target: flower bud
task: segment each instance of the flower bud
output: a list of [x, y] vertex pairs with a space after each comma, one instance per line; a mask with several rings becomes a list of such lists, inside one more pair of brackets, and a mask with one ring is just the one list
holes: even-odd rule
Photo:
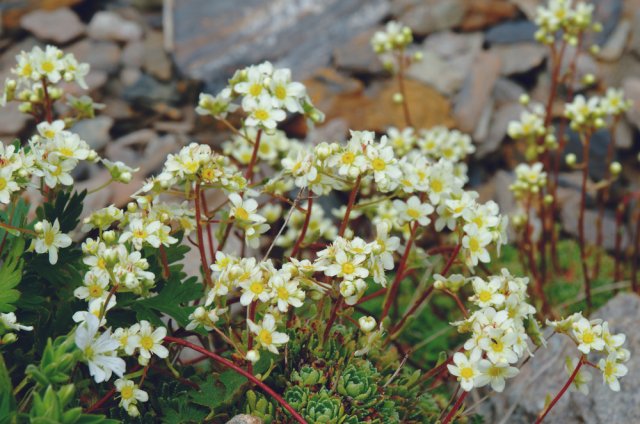
[[609, 170], [612, 175], [615, 176], [619, 175], [622, 170], [622, 166], [619, 162], [615, 161], [610, 164]]
[[423, 53], [421, 52], [415, 52], [413, 56], [413, 59], [415, 62], [419, 62], [423, 60]]
[[260, 355], [258, 351], [254, 350], [249, 350], [246, 355], [246, 359], [252, 363], [254, 363], [254, 364], [258, 362], [260, 358]]
[[553, 203], [554, 199], [554, 197], [550, 194], [546, 194], [543, 199], [543, 200], [546, 205], [550, 205]]
[[583, 83], [586, 85], [590, 85], [594, 84], [596, 79], [594, 75], [590, 73], [583, 76]]
[[129, 202], [127, 205], [127, 211], [130, 213], [135, 213], [138, 209], [138, 205], [134, 202]]
[[591, 54], [596, 55], [600, 52], [600, 46], [599, 46], [595, 44], [591, 46], [590, 47], [589, 51], [590, 49]]
[[43, 227], [42, 222], [39, 222], [35, 224], [34, 229], [37, 233], [39, 233], [43, 231]]
[[364, 317], [360, 317], [358, 321], [360, 329], [364, 332], [367, 333], [375, 329], [377, 323], [376, 322], [375, 318], [374, 318], [370, 316], [362, 316]]
[[0, 344], [7, 345], [13, 343], [17, 340], [17, 338], [16, 334], [12, 333], [6, 333], [2, 338], [2, 343]]
[[573, 166], [576, 164], [577, 160], [576, 154], [570, 153], [566, 155], [565, 160], [565, 161], [568, 166]]
[[529, 95], [525, 93], [525, 94], [520, 95], [519, 99], [519, 103], [523, 105], [525, 105], [529, 104], [531, 99]]
[[398, 92], [393, 95], [392, 100], [394, 103], [399, 104], [403, 102], [404, 100], [404, 98], [402, 94]]
[[116, 235], [114, 231], [112, 230], [107, 230], [109, 231], [104, 231], [102, 235], [102, 239], [107, 243], [111, 244], [115, 242], [116, 240]]

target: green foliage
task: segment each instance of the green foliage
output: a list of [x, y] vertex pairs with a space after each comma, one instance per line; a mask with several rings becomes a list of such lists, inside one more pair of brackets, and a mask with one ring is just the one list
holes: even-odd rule
[[248, 380], [234, 371], [229, 370], [218, 374], [214, 374], [208, 377], [200, 386], [200, 390], [189, 392], [189, 398], [196, 404], [208, 407], [212, 412], [224, 405], [229, 405], [232, 401], [236, 399], [241, 395], [243, 386]]
[[4, 260], [4, 262], [0, 268], [0, 312], [12, 312], [16, 309], [13, 304], [20, 298], [20, 292], [14, 288], [19, 284], [22, 278], [22, 269], [25, 262], [21, 259], [24, 249], [25, 242], [24, 239], [16, 239], [13, 243], [12, 247]]
[[108, 424], [117, 423], [117, 420], [108, 419], [100, 415], [82, 414], [82, 407], [67, 408], [74, 398], [75, 389], [73, 384], [67, 384], [56, 391], [51, 385], [46, 387], [43, 395], [39, 392], [34, 393], [31, 409], [28, 415], [30, 423], [37, 424]]
[[324, 389], [310, 396], [305, 409], [303, 411], [305, 419], [309, 422], [327, 424], [338, 424], [344, 422], [344, 407], [339, 397], [331, 395], [327, 390]]
[[252, 390], [246, 391], [246, 402], [245, 411], [246, 413], [257, 417], [263, 420], [264, 424], [269, 424], [279, 422], [274, 420], [275, 412], [275, 406], [263, 395]]
[[76, 364], [79, 358], [79, 350], [77, 350], [73, 337], [69, 336], [62, 336], [53, 341], [49, 338], [44, 351], [39, 366], [31, 364], [26, 367], [26, 375], [36, 381], [40, 386], [45, 387], [55, 384], [60, 384], [69, 380], [71, 370]]

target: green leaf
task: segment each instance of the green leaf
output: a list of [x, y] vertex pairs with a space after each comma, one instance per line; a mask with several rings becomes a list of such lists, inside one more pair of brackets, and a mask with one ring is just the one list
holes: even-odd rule
[[214, 409], [229, 403], [237, 396], [243, 392], [242, 387], [248, 381], [245, 377], [231, 370], [208, 378], [204, 383], [200, 385], [200, 391], [194, 391], [189, 394], [194, 403]]
[[60, 231], [66, 233], [70, 232], [76, 228], [79, 223], [79, 219], [83, 209], [83, 202], [87, 192], [86, 190], [80, 193], [61, 191], [58, 195], [54, 202], [47, 203], [36, 211], [37, 215], [40, 220], [45, 219], [53, 223], [57, 218], [60, 225]]
[[12, 304], [18, 300], [20, 296], [20, 292], [14, 289], [20, 282], [22, 278], [22, 270], [24, 262], [21, 258], [24, 249], [25, 239], [15, 239], [11, 250], [8, 254], [0, 270], [0, 312], [11, 312], [16, 309]]
[[135, 311], [139, 319], [146, 319], [152, 321], [157, 325], [163, 325], [155, 311], [169, 315], [177, 321], [179, 325], [183, 326], [187, 325], [189, 321], [188, 316], [195, 308], [186, 303], [202, 297], [202, 285], [197, 283], [197, 278], [193, 277], [186, 280], [182, 283], [175, 281], [171, 281], [163, 285], [157, 296], [145, 299], [135, 301], [129, 306]]

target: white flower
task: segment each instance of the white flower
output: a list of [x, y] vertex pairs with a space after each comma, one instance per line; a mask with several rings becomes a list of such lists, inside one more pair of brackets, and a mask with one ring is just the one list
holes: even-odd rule
[[246, 320], [250, 330], [256, 335], [256, 339], [258, 346], [265, 348], [275, 354], [278, 354], [277, 347], [288, 342], [290, 337], [287, 334], [278, 332], [276, 330], [275, 318], [270, 314], [266, 314], [260, 324], [256, 324], [251, 320]]
[[353, 280], [359, 278], [365, 278], [369, 275], [369, 271], [362, 265], [366, 258], [366, 255], [354, 255], [350, 257], [342, 250], [338, 250], [335, 255], [335, 262], [324, 269], [325, 276], [335, 276], [349, 280]]
[[18, 184], [13, 180], [13, 170], [9, 167], [4, 168], [0, 168], [0, 203], [8, 204], [11, 200], [12, 193], [18, 191], [20, 188]]
[[141, 358], [147, 361], [150, 359], [152, 352], [160, 358], [166, 358], [170, 352], [162, 344], [163, 340], [166, 335], [166, 328], [160, 327], [154, 330], [148, 321], [142, 320], [140, 323], [140, 329], [138, 333], [132, 336], [132, 342], [139, 350]]
[[377, 323], [374, 317], [370, 316], [363, 316], [359, 318], [358, 323], [360, 328], [362, 332], [368, 333], [377, 327]]
[[266, 282], [260, 274], [257, 274], [254, 278], [240, 282], [239, 287], [243, 289], [243, 292], [240, 299], [240, 303], [244, 306], [247, 306], [256, 300], [260, 300], [262, 302], [268, 302], [272, 298], [273, 294], [268, 288]]
[[615, 354], [611, 354], [605, 359], [601, 359], [598, 364], [598, 368], [603, 372], [603, 379], [605, 383], [609, 385], [610, 389], [614, 391], [620, 391], [620, 385], [617, 377], [625, 376], [628, 372], [627, 367], [617, 362], [617, 358]]
[[289, 280], [280, 275], [276, 275], [269, 280], [269, 284], [273, 293], [273, 299], [276, 303], [278, 308], [281, 312], [287, 312], [290, 305], [297, 308], [302, 306], [305, 296], [305, 292], [298, 287], [298, 282], [294, 280]]
[[[570, 386], [572, 390], [578, 391], [582, 393], [586, 396], [589, 392], [589, 384], [592, 379], [592, 375], [589, 373], [582, 367], [578, 372], [575, 377]], [[577, 361], [568, 356], [567, 355], [565, 362], [565, 370], [570, 377], [573, 373], [577, 365]]]
[[306, 92], [304, 85], [298, 82], [291, 82], [291, 70], [285, 68], [275, 70], [271, 79], [270, 90], [272, 94], [273, 103], [275, 107], [285, 108], [290, 112], [302, 112], [303, 110], [300, 104], [299, 100], [305, 96]]
[[605, 343], [601, 336], [602, 334], [602, 325], [593, 325], [587, 318], [582, 318], [573, 324], [573, 333], [578, 343], [578, 349], [585, 354], [589, 354], [592, 349], [598, 351], [604, 350]]
[[40, 222], [36, 225], [37, 238], [33, 242], [32, 246], [36, 252], [40, 254], [48, 252], [50, 264], [56, 264], [58, 259], [58, 249], [68, 247], [71, 243], [71, 238], [67, 235], [60, 232], [60, 226], [57, 218], [52, 225], [47, 219]]
[[97, 335], [99, 326], [98, 318], [90, 314], [84, 322], [77, 328], [75, 336], [75, 343], [82, 352], [89, 367], [90, 374], [97, 383], [109, 380], [114, 373], [121, 378], [126, 369], [126, 365], [123, 359], [116, 356], [115, 352], [118, 348], [118, 342], [112, 339], [109, 328], [99, 335]]
[[109, 279], [107, 274], [100, 272], [96, 272], [92, 269], [85, 274], [83, 281], [83, 285], [74, 290], [74, 296], [80, 299], [86, 299], [89, 301], [95, 299], [106, 298], [108, 295], [108, 291]]
[[492, 237], [490, 233], [483, 230], [479, 230], [477, 224], [473, 223], [464, 226], [465, 235], [462, 240], [462, 245], [467, 251], [469, 256], [468, 261], [474, 266], [478, 265], [478, 261], [486, 263], [490, 262], [490, 256], [486, 248], [487, 245], [492, 241]]
[[139, 415], [139, 412], [136, 405], [138, 401], [141, 402], [147, 402], [149, 398], [148, 393], [138, 388], [138, 386], [133, 381], [122, 378], [115, 381], [115, 387], [120, 395], [120, 401], [119, 405], [129, 412], [129, 415], [135, 417]]
[[503, 392], [505, 385], [505, 379], [515, 377], [519, 372], [518, 368], [513, 367], [506, 363], [493, 363], [485, 358], [479, 361], [478, 367], [481, 374], [475, 380], [476, 387], [480, 387], [490, 383], [492, 389], [498, 392]]
[[392, 146], [385, 146], [387, 139], [384, 135], [381, 140], [380, 146], [376, 146], [372, 145], [367, 147], [366, 154], [370, 167], [373, 171], [374, 175], [374, 180], [381, 190], [386, 191], [394, 188], [398, 185], [398, 181], [403, 174], [397, 166], [397, 161], [394, 155]]
[[17, 318], [14, 312], [10, 312], [8, 313], [0, 313], [0, 324], [8, 329], [12, 330], [21, 331], [32, 331], [34, 327], [22, 325], [17, 322]]
[[35, 69], [42, 75], [46, 77], [50, 82], [55, 84], [60, 81], [62, 77], [61, 72], [64, 68], [64, 62], [61, 60], [62, 56], [62, 51], [54, 46], [48, 45], [43, 52], [37, 45], [32, 51], [32, 55], [34, 56], [36, 63]]
[[55, 120], [50, 123], [46, 121], [40, 123], [35, 127], [40, 135], [41, 136], [49, 140], [53, 140], [56, 136], [64, 131], [66, 125], [63, 120]]
[[453, 364], [448, 364], [447, 367], [449, 371], [452, 375], [456, 376], [463, 390], [470, 391], [474, 388], [475, 380], [479, 377], [480, 373], [478, 368], [480, 357], [479, 351], [472, 351], [469, 358], [466, 354], [460, 352], [456, 352], [453, 357]]
[[193, 330], [198, 327], [201, 326], [208, 331], [212, 330], [215, 326], [215, 323], [219, 320], [219, 316], [227, 311], [227, 308], [215, 308], [208, 310], [201, 306], [198, 306], [189, 316], [190, 323], [186, 326], [186, 330]]
[[473, 298], [479, 307], [483, 308], [489, 306], [499, 306], [503, 304], [505, 300], [505, 296], [499, 292], [501, 285], [499, 280], [491, 279], [488, 283], [479, 277], [473, 277], [472, 284], [475, 294]]
[[239, 221], [244, 222], [255, 222], [260, 223], [265, 222], [266, 219], [260, 215], [256, 213], [258, 205], [254, 199], [244, 199], [236, 193], [230, 193], [229, 198], [232, 205], [229, 216], [234, 218]]
[[272, 98], [267, 94], [266, 94], [259, 97], [257, 100], [249, 99], [245, 108], [250, 115], [245, 120], [245, 125], [252, 127], [260, 126], [268, 130], [274, 130], [276, 127], [278, 122], [282, 121], [286, 118], [286, 114], [284, 111], [273, 106]]
[[146, 223], [141, 219], [135, 219], [130, 222], [127, 230], [122, 233], [119, 239], [119, 243], [123, 243], [130, 240], [136, 250], [142, 249], [144, 242], [156, 248], [160, 246], [161, 242], [157, 234], [156, 234], [162, 225], [162, 223], [158, 221], [154, 221], [150, 223]]
[[56, 154], [50, 154], [45, 161], [40, 164], [40, 169], [34, 171], [35, 174], [39, 176], [44, 177], [46, 185], [50, 188], [54, 188], [59, 184], [67, 186], [72, 185], [74, 181], [70, 173], [77, 165], [77, 160], [64, 158]]
[[118, 342], [119, 348], [123, 351], [128, 355], [133, 355], [136, 348], [137, 348], [136, 343], [137, 340], [132, 337], [138, 333], [140, 329], [140, 324], [137, 323], [127, 328], [118, 328], [112, 333], [112, 338]]
[[398, 200], [394, 200], [393, 205], [398, 212], [401, 219], [405, 222], [417, 221], [422, 226], [427, 226], [431, 221], [429, 216], [434, 210], [433, 206], [427, 203], [422, 203], [417, 196], [412, 196], [405, 202]]

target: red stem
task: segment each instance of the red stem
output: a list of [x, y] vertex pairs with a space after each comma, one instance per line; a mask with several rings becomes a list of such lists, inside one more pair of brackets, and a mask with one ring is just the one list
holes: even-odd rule
[[448, 424], [454, 418], [456, 414], [469, 392], [464, 391], [458, 398], [452, 409], [447, 415], [443, 421], [442, 424]]
[[540, 424], [555, 405], [568, 389], [573, 381], [576, 377], [580, 369], [584, 363], [584, 357], [581, 357], [579, 362], [571, 375], [561, 390], [544, 410], [535, 422], [535, 424]]
[[85, 413], [89, 414], [101, 408], [110, 398], [114, 396], [116, 390], [117, 389], [113, 388], [105, 394], [102, 398], [85, 410], [84, 413]]
[[253, 170], [257, 161], [257, 156], [259, 149], [262, 133], [262, 129], [258, 130], [251, 158], [246, 172], [245, 177], [250, 184], [252, 183], [253, 175]]
[[398, 81], [399, 89], [402, 99], [403, 112], [405, 120], [406, 126], [413, 127], [408, 104], [404, 82], [405, 58], [404, 54], [404, 50], [399, 52], [399, 58], [398, 56], [399, 64]]
[[586, 192], [589, 164], [589, 155], [590, 151], [589, 147], [590, 137], [590, 132], [583, 137], [583, 172], [582, 179], [580, 208], [578, 222], [579, 241], [580, 253], [583, 276], [585, 287], [585, 297], [587, 309], [587, 314], [589, 314], [592, 308], [591, 289], [591, 284], [587, 262], [585, 231], [584, 225], [586, 204]]
[[202, 217], [200, 205], [201, 198], [201, 194], [200, 183], [196, 181], [195, 188], [195, 197], [194, 201], [195, 205], [196, 225], [198, 242], [198, 246], [203, 273], [205, 278], [205, 282], [208, 287], [212, 287], [211, 273], [209, 268], [207, 264], [207, 259], [205, 250], [204, 245], [204, 239], [202, 227]]
[[163, 339], [169, 343], [175, 343], [189, 348], [209, 357], [219, 363], [245, 377], [275, 399], [278, 403], [288, 411], [298, 423], [307, 424], [306, 420], [277, 393], [264, 383], [254, 376], [235, 364], [220, 356], [201, 347], [181, 339], [168, 336]]
[[304, 223], [297, 241], [290, 255], [295, 258], [297, 257], [301, 247], [303, 241], [306, 235], [310, 221], [313, 203], [313, 198], [310, 193], [308, 197], [307, 210]]
[[46, 77], [42, 77], [42, 83], [45, 103], [44, 107], [45, 111], [45, 118], [48, 123], [51, 123], [53, 119], [52, 118], [52, 105], [50, 97], [48, 92], [47, 81]]

